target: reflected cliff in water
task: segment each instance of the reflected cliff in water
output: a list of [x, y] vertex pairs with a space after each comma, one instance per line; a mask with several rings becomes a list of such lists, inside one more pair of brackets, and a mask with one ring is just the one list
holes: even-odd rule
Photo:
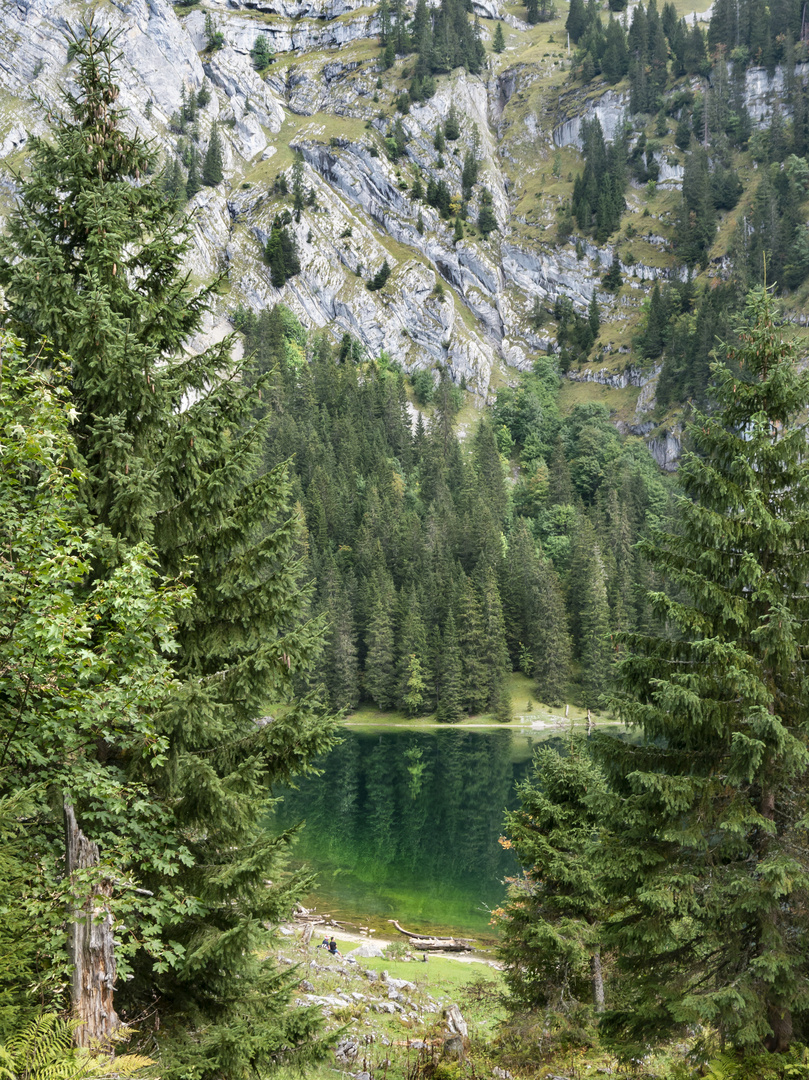
[[274, 826], [288, 827], [304, 819], [305, 825], [294, 848], [295, 860], [308, 862], [318, 875], [319, 887], [311, 900], [319, 910], [380, 924], [390, 917], [419, 930], [444, 929], [491, 934], [488, 910], [503, 901], [503, 878], [517, 870], [513, 856], [498, 843], [505, 809], [515, 806], [514, 783], [525, 776], [540, 735], [506, 729], [444, 729], [423, 731], [378, 729], [346, 729], [344, 741], [321, 762], [322, 776], [303, 779], [296, 789], [287, 791], [275, 814]]

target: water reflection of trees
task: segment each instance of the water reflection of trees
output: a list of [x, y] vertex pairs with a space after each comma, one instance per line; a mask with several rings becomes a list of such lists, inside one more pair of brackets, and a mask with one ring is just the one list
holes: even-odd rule
[[286, 793], [279, 814], [284, 825], [303, 818], [307, 821], [298, 850], [301, 857], [333, 863], [371, 883], [394, 878], [404, 886], [474, 889], [481, 898], [499, 897], [501, 878], [514, 870], [510, 855], [497, 844], [505, 808], [513, 804], [513, 787], [528, 763], [514, 765], [509, 731], [472, 732], [453, 729], [439, 732], [386, 732], [382, 736], [347, 732], [345, 740], [324, 760], [322, 776], [301, 780], [295, 790]]

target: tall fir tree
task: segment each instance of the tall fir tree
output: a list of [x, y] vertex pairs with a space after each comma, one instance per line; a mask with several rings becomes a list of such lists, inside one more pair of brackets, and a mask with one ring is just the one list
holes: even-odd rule
[[332, 566], [327, 587], [327, 596], [324, 606], [328, 613], [329, 629], [324, 657], [325, 679], [332, 705], [339, 709], [352, 709], [358, 704], [360, 696], [356, 633], [351, 591], [346, 587], [338, 570]]
[[691, 1024], [711, 1024], [728, 1046], [782, 1051], [809, 1034], [808, 930], [809, 868], [804, 841], [808, 751], [806, 713], [809, 642], [809, 462], [806, 449], [809, 377], [797, 367], [794, 347], [780, 335], [771, 296], [760, 288], [750, 293], [737, 347], [728, 348], [728, 363], [713, 364], [717, 410], [696, 418], [690, 430], [693, 448], [680, 467], [680, 524], [677, 532], [656, 531], [640, 548], [664, 576], [670, 591], [651, 596], [658, 615], [674, 634], [629, 636], [619, 671], [623, 694], [617, 701], [622, 719], [643, 736], [638, 746], [601, 738], [601, 755], [620, 801], [605, 859], [606, 880], [614, 908], [612, 940], [626, 976], [622, 1007], [612, 1010], [607, 1027], [614, 1037], [636, 1045]]
[[224, 159], [223, 143], [215, 120], [211, 130], [202, 170], [202, 183], [207, 186], [215, 186], [222, 182], [224, 175], [223, 171]]
[[199, 166], [199, 156], [196, 148], [192, 147], [191, 151], [188, 175], [186, 182], [185, 189], [186, 198], [191, 199], [202, 188], [202, 181]]
[[365, 663], [365, 688], [367, 696], [382, 709], [390, 708], [394, 703], [396, 695], [395, 662], [395, 630], [396, 590], [390, 575], [383, 564], [378, 564], [370, 581], [369, 591], [371, 602], [366, 638], [368, 647]]
[[431, 699], [429, 688], [432, 679], [428, 660], [427, 637], [421, 613], [421, 607], [415, 587], [411, 587], [407, 596], [403, 588], [400, 599], [399, 638], [397, 652], [397, 706], [412, 716], [422, 715], [429, 710]]
[[[0, 248], [0, 277], [7, 297], [6, 321], [37, 351], [44, 337], [70, 357], [77, 418], [73, 427], [82, 469], [78, 495], [88, 520], [110, 528], [118, 544], [94, 566], [94, 580], [112, 580], [133, 544], [151, 542], [162, 574], [183, 575], [195, 588], [195, 601], [182, 620], [172, 662], [175, 690], [153, 721], [166, 753], [156, 766], [135, 754], [126, 762], [131, 781], [139, 783], [162, 832], [185, 850], [182, 861], [166, 864], [135, 843], [124, 880], [137, 883], [155, 898], [139, 917], [140, 936], [128, 980], [117, 987], [115, 1007], [124, 1019], [138, 1017], [140, 1035], [160, 1056], [164, 1076], [243, 1077], [283, 1060], [307, 1059], [319, 1021], [312, 1013], [288, 1009], [295, 981], [258, 958], [272, 947], [265, 925], [287, 910], [304, 882], [284, 878], [278, 861], [288, 842], [264, 831], [271, 784], [306, 769], [309, 759], [329, 746], [333, 727], [314, 695], [295, 698], [292, 680], [315, 660], [323, 633], [319, 623], [301, 623], [308, 603], [298, 560], [301, 521], [290, 510], [290, 488], [284, 469], [258, 474], [264, 429], [252, 421], [262, 385], [231, 360], [229, 340], [200, 355], [186, 355], [183, 344], [199, 328], [211, 291], [194, 292], [181, 268], [188, 238], [163, 190], [152, 149], [124, 126], [114, 79], [115, 43], [87, 23], [70, 43], [78, 65], [76, 92], [67, 91], [51, 140], [32, 139], [33, 168], [20, 184], [19, 202]], [[86, 794], [78, 791], [72, 807], [91, 841], [97, 823]], [[84, 748], [102, 766], [119, 767], [113, 748], [100, 739]], [[120, 844], [132, 841], [123, 825]]]
[[[0, 429], [5, 440], [0, 465], [0, 519], [6, 540], [0, 567], [0, 607], [5, 615], [0, 650], [0, 864], [4, 884], [0, 923], [0, 1039], [4, 1044], [34, 1012], [74, 1008], [77, 1042], [84, 1047], [118, 1033], [112, 985], [95, 985], [93, 994], [82, 993], [93, 949], [106, 949], [126, 978], [138, 938], [121, 927], [116, 955], [111, 941], [114, 922], [133, 916], [132, 892], [110, 893], [108, 881], [128, 876], [136, 844], [141, 858], [159, 858], [172, 867], [184, 856], [183, 843], [162, 832], [161, 808], [144, 800], [141, 785], [129, 773], [126, 762], [136, 756], [156, 765], [166, 749], [153, 720], [172, 687], [171, 661], [160, 650], [172, 646], [173, 621], [192, 597], [175, 584], [158, 587], [151, 554], [145, 543], [127, 548], [109, 579], [92, 573], [118, 545], [105, 528], [89, 527], [75, 485], [76, 447], [69, 431], [74, 406], [58, 365], [50, 372], [39, 371], [11, 335], [4, 333], [0, 394]], [[71, 821], [80, 805], [95, 824], [79, 868], [72, 842], [78, 830], [59, 829], [61, 809]], [[107, 755], [87, 753], [97, 742], [107, 746]], [[147, 916], [137, 932], [154, 930]]]
[[599, 546], [595, 545], [591, 552], [587, 567], [580, 616], [580, 634], [581, 683], [584, 703], [587, 708], [595, 708], [601, 695], [607, 689], [612, 665], [612, 648], [610, 638], [609, 610], [604, 563]]
[[476, 592], [469, 578], [464, 577], [458, 608], [458, 616], [460, 627], [458, 638], [461, 655], [463, 676], [462, 689], [462, 697], [464, 708], [470, 715], [482, 712], [488, 704], [488, 695], [486, 681], [486, 663], [487, 643], [483, 633], [481, 608]]
[[485, 644], [484, 667], [484, 684], [487, 696], [487, 706], [492, 709], [502, 708], [505, 681], [510, 669], [509, 655], [506, 640], [501, 599], [494, 570], [489, 564], [478, 575], [481, 603], [481, 621], [483, 637]]
[[604, 778], [581, 739], [571, 739], [566, 755], [551, 747], [541, 748], [535, 755], [531, 774], [517, 789], [520, 807], [506, 816], [506, 833], [524, 873], [512, 883], [502, 918], [502, 941], [499, 949], [514, 1007], [543, 1010], [547, 1025], [549, 1014], [568, 1018], [590, 1000], [597, 1012], [603, 1011], [605, 998], [601, 959], [604, 895], [597, 869], [598, 829], [603, 811]]
[[463, 719], [462, 690], [462, 662], [454, 616], [450, 610], [442, 635], [436, 666], [437, 701], [436, 718], [439, 722], [456, 723]]

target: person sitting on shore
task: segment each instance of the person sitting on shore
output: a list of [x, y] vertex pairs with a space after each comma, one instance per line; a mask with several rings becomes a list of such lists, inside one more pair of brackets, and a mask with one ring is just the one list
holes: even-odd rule
[[333, 956], [337, 956], [342, 957], [334, 937], [332, 936], [328, 942], [328, 946], [329, 951]]

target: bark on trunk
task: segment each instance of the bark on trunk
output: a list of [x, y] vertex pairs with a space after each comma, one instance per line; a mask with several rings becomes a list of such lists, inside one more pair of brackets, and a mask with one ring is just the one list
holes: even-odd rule
[[590, 959], [593, 1000], [596, 1013], [603, 1013], [605, 1006], [603, 976], [600, 955], [600, 949], [597, 948]]
[[779, 1053], [786, 1052], [790, 1047], [793, 1037], [793, 1026], [790, 1008], [768, 1003], [768, 1021], [772, 1030], [772, 1037], [765, 1040], [765, 1046], [770, 1052]]
[[112, 882], [98, 882], [91, 886], [82, 886], [76, 872], [99, 865], [99, 847], [87, 838], [78, 825], [72, 805], [64, 803], [67, 872], [72, 881], [76, 899], [70, 914], [68, 937], [69, 956], [72, 967], [72, 983], [71, 992], [73, 1015], [81, 1023], [73, 1036], [77, 1046], [86, 1047], [108, 1040], [121, 1025], [113, 1006], [113, 993], [116, 974], [113, 933], [113, 921], [109, 900], [112, 893]]
[[[782, 1053], [789, 1049], [793, 1038], [793, 1025], [790, 1007], [777, 1001], [768, 1000], [767, 1005], [767, 1018], [772, 1030], [772, 1036], [765, 1040], [765, 1046], [770, 1052]], [[762, 792], [760, 809], [762, 816], [771, 821], [775, 820], [775, 791], [764, 786]], [[768, 921], [778, 930], [778, 915], [777, 910], [771, 910], [768, 915]], [[769, 843], [766, 839], [762, 845], [762, 851], [766, 853]], [[770, 712], [774, 713], [774, 703], [770, 704]], [[770, 995], [775, 996], [771, 990]]]

